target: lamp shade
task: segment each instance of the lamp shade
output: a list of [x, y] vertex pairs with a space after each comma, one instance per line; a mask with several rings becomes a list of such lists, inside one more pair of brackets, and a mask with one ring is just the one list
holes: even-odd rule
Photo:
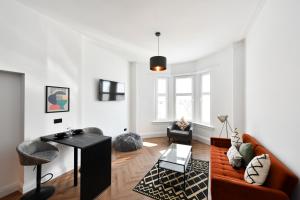
[[217, 117], [221, 123], [223, 123], [227, 120], [228, 116], [229, 115], [218, 115]]
[[154, 56], [150, 58], [150, 70], [155, 71], [162, 71], [166, 70], [167, 61], [166, 57], [162, 56]]

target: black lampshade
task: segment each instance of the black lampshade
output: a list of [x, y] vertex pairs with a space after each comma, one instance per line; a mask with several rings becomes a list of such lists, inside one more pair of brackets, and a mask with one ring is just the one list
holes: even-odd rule
[[158, 55], [156, 56], [151, 57], [150, 60], [150, 70], [155, 71], [162, 71], [166, 70], [167, 66], [167, 61], [166, 57], [163, 56], [159, 56], [159, 37], [161, 34], [160, 32], [156, 32], [155, 35], [157, 37], [158, 45]]
[[162, 71], [166, 70], [167, 62], [167, 61], [166, 57], [162, 56], [154, 56], [150, 58], [150, 70], [155, 71]]

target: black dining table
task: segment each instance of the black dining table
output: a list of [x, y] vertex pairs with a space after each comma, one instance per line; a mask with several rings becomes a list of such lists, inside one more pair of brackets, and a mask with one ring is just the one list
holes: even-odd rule
[[78, 186], [78, 149], [82, 150], [81, 151], [80, 180], [80, 200], [91, 200], [96, 198], [100, 194], [108, 187], [111, 185], [111, 150], [112, 138], [107, 136], [100, 135], [92, 133], [80, 133], [82, 134], [73, 135], [58, 139], [54, 134], [49, 135], [41, 137], [41, 141], [48, 142], [53, 142], [69, 146], [74, 148], [74, 187]]

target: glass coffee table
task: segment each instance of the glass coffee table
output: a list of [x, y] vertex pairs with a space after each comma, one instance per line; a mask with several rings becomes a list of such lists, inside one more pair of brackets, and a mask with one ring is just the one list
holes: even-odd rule
[[188, 168], [189, 163], [191, 163], [190, 170], [192, 169], [192, 146], [172, 143], [159, 159], [158, 162], [158, 180], [161, 181], [160, 173], [160, 169], [164, 169], [171, 170], [176, 172], [183, 173], [184, 177], [184, 190], [186, 186], [186, 175]]

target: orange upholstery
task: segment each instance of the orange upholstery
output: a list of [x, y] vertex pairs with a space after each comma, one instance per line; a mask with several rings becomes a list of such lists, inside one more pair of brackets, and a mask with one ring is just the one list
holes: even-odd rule
[[276, 189], [281, 190], [290, 196], [294, 188], [298, 181], [298, 178], [280, 161], [269, 151], [262, 146], [258, 144], [254, 150], [256, 155], [258, 155], [266, 153], [270, 155], [271, 163], [271, 167], [266, 181], [264, 185], [267, 187], [270, 187]]
[[232, 167], [229, 162], [226, 154], [227, 150], [227, 148], [226, 148], [211, 146], [211, 163], [213, 163], [215, 164], [211, 166], [211, 173], [217, 175], [223, 176], [227, 176], [242, 180], [243, 180], [243, 177], [245, 169], [241, 169], [237, 170]]
[[225, 138], [211, 138], [211, 145], [212, 145], [219, 147], [228, 148], [232, 145], [231, 144], [230, 140], [229, 140]]
[[257, 145], [261, 144], [255, 139], [255, 138], [246, 133], [244, 133], [243, 136], [243, 142], [246, 143], [251, 143], [253, 146], [254, 149]]
[[244, 180], [244, 168], [238, 169], [234, 169], [229, 163], [226, 153], [230, 145], [230, 139], [218, 138], [211, 138], [211, 190], [212, 200], [250, 200], [270, 199], [279, 200], [288, 200], [292, 192], [298, 181], [298, 178], [284, 165], [269, 151], [265, 148], [254, 138], [247, 134], [243, 134], [243, 141], [246, 143], [252, 143], [254, 150], [256, 156], [265, 153], [269, 153], [271, 160], [271, 166], [269, 174], [265, 183], [263, 186], [258, 186], [246, 183]]

